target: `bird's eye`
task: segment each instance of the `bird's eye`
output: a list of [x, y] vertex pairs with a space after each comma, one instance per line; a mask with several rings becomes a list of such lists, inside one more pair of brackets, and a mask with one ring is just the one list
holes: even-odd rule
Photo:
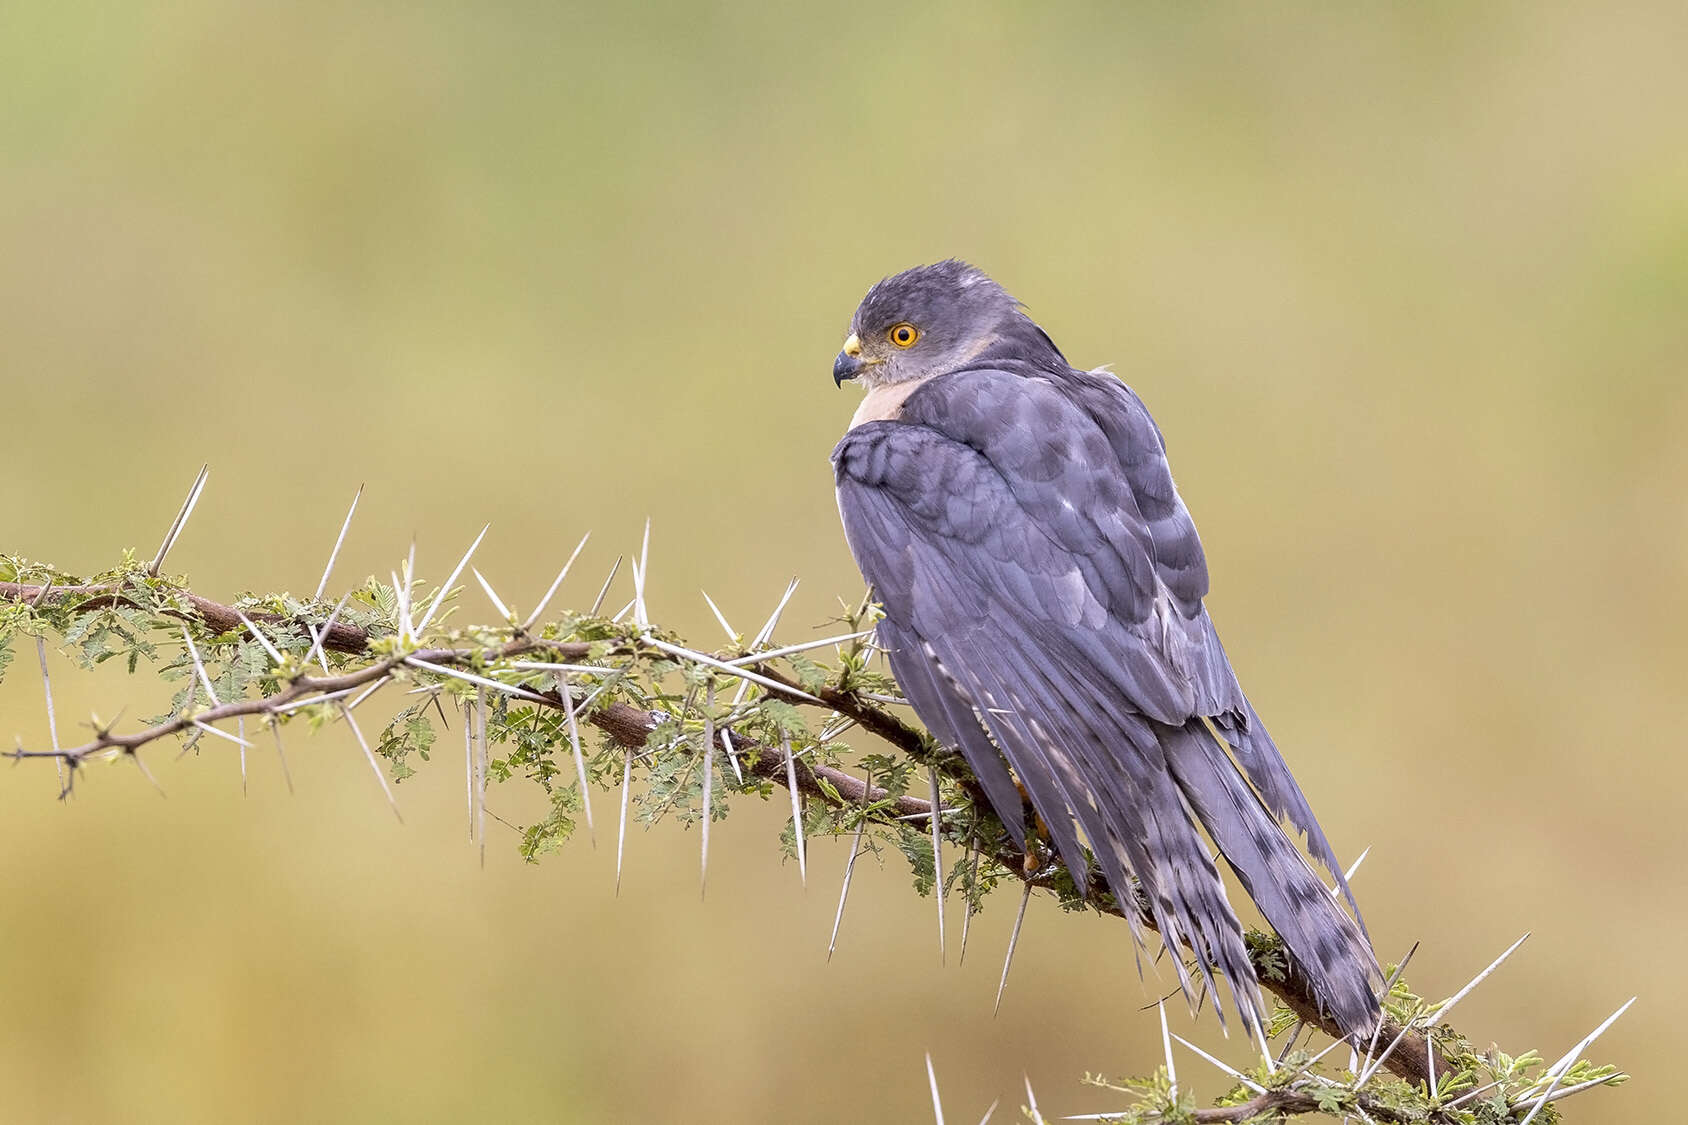
[[909, 348], [918, 340], [920, 333], [916, 327], [908, 323], [900, 323], [890, 328], [887, 334], [889, 341], [899, 348]]

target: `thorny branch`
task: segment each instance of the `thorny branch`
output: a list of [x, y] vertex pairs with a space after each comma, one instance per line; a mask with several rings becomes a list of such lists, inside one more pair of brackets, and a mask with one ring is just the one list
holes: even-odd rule
[[[105, 726], [83, 745], [52, 750], [12, 750], [13, 758], [55, 758], [75, 769], [91, 756], [115, 750], [131, 755], [149, 743], [241, 716], [276, 718], [295, 705], [363, 689], [417, 663], [468, 669], [519, 656], [541, 655], [561, 661], [585, 660], [593, 646], [584, 642], [547, 640], [517, 628], [515, 638], [495, 647], [433, 648], [394, 652], [342, 675], [295, 673], [278, 692], [267, 697], [232, 700], [196, 710], [190, 708], [154, 726], [124, 734]], [[938, 747], [918, 729], [855, 692], [827, 686], [811, 694], [774, 669], [760, 663], [753, 665], [770, 691], [803, 705], [815, 700], [922, 763], [939, 768], [976, 798], [980, 809], [989, 807], [957, 756]], [[931, 802], [908, 794], [895, 796], [842, 769], [800, 758], [793, 773], [803, 795], [844, 808], [868, 808], [868, 819], [884, 824], [930, 816]], [[1340, 1028], [1321, 1011], [1309, 984], [1268, 945], [1253, 945], [1260, 982], [1305, 1022], [1340, 1038]], [[76, 597], [85, 609], [131, 601], [120, 584], [64, 585], [0, 582], [0, 599], [42, 605]], [[633, 752], [643, 750], [660, 717], [620, 701], [578, 712], [581, 717]], [[1056, 857], [1041, 854], [1031, 861], [1005, 840], [990, 858], [1030, 886], [1072, 894], [1072, 883]], [[781, 750], [735, 735], [730, 739], [746, 774], [781, 786], [788, 785], [787, 759]], [[1384, 1066], [1413, 1084], [1430, 1080], [1431, 1065], [1426, 1037], [1415, 1031], [1403, 1036]], [[236, 608], [198, 595], [183, 594], [202, 625], [212, 633], [252, 635]], [[376, 636], [356, 625], [332, 621], [323, 637], [323, 647], [349, 656], [372, 656]], [[1104, 913], [1124, 918], [1125, 910], [1098, 871], [1092, 871], [1083, 904]], [[519, 699], [542, 706], [563, 710], [566, 702], [558, 689], [523, 688]], [[301, 624], [271, 612], [248, 616], [259, 627]], [[1153, 918], [1134, 893], [1130, 900], [1143, 925], [1153, 928]], [[1384, 1044], [1397, 1040], [1401, 1027], [1386, 1022], [1379, 1037]], [[1448, 1063], [1438, 1057], [1436, 1070], [1448, 1074]], [[188, 621], [191, 614], [171, 614]]]

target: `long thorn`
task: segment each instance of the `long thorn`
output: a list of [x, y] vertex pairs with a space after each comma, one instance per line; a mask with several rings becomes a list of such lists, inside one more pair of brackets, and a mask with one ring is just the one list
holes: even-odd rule
[[925, 1056], [935, 1119], [935, 1125], [945, 1125], [943, 1110], [934, 1068], [929, 1050]]
[[707, 592], [699, 590], [701, 594], [726, 635], [729, 642], [737, 641], [738, 635], [729, 623], [722, 612]]
[[650, 538], [651, 520], [647, 516], [642, 544], [640, 558], [634, 569], [635, 589], [635, 619], [640, 628], [647, 628], [649, 624], [645, 594], [645, 589], [648, 578], [648, 551]]
[[774, 610], [752, 642], [751, 648], [757, 647], [767, 642], [776, 626], [783, 612], [799, 584], [799, 579], [793, 578], [789, 582], [786, 590]]
[[[1343, 879], [1344, 883], [1351, 883], [1358, 870], [1369, 855], [1371, 849], [1369, 844], [1360, 854], [1344, 874]], [[1328, 888], [1333, 897], [1339, 897], [1341, 893], [1341, 886]]]
[[[1265, 1087], [1205, 1051], [1173, 1033], [1170, 1037], [1235, 1080], [1248, 1086], [1258, 1093], [1265, 1093]], [[1164, 1001], [1160, 1004], [1162, 1011], [1163, 1037], [1167, 1034], [1165, 1026]]]
[[342, 715], [352, 731], [380, 785], [385, 796], [397, 819], [403, 824], [403, 818], [386, 777], [354, 717], [349, 710], [342, 707]]
[[572, 753], [577, 773], [584, 813], [591, 843], [595, 849], [595, 828], [591, 804], [590, 785], [582, 750], [577, 717], [577, 711], [572, 692], [572, 688], [566, 673], [560, 678], [559, 687], [564, 700], [565, 721], [570, 740]]
[[344, 520], [313, 598], [313, 601], [320, 601], [323, 595], [362, 494], [365, 485], [360, 484]]
[[785, 646], [770, 651], [758, 652], [733, 659], [727, 662], [736, 667], [741, 667], [761, 663], [771, 659], [799, 653], [817, 648], [838, 644], [868, 635], [873, 630], [868, 630], [828, 637], [818, 640]]
[[186, 499], [166, 534], [156, 555], [147, 568], [147, 573], [153, 577], [157, 576], [166, 557], [183, 530], [207, 482], [209, 469], [208, 464], [202, 466]]
[[859, 854], [866, 823], [865, 811], [870, 801], [872, 793], [872, 775], [870, 770], [864, 778], [864, 788], [857, 826], [852, 843], [844, 874], [840, 896], [827, 954], [829, 962], [834, 952], [856, 860]]
[[802, 690], [742, 668], [737, 667], [701, 653], [651, 637], [644, 637], [642, 642], [661, 651], [711, 667], [767, 688], [778, 694], [799, 698], [811, 703], [822, 704], [822, 700]]
[[800, 872], [800, 881], [806, 890], [806, 849], [801, 802], [796, 776], [794, 760], [789, 734], [782, 731], [782, 747], [786, 770], [787, 784], [791, 802], [793, 822], [795, 831], [795, 844]]
[[47, 661], [45, 641], [39, 635], [36, 639], [51, 741], [61, 791], [65, 791], [64, 772], [65, 767], [60, 744], [56, 724], [56, 714]]
[[420, 621], [416, 623], [411, 635], [419, 636], [421, 632], [425, 628], [450, 592], [457, 579], [484, 538], [490, 527], [488, 522], [482, 529], [439, 590]]
[[185, 625], [181, 631], [185, 643], [192, 660], [198, 679], [205, 689], [210, 706], [218, 706], [220, 702], [197, 649]]
[[276, 747], [278, 758], [290, 796], [295, 792], [292, 778], [280, 732], [280, 720], [272, 717], [270, 723]]
[[1029, 1075], [1025, 1075], [1025, 1087], [1029, 1104], [1027, 1108], [1035, 1125], [1046, 1125], [1045, 1121], [1037, 1104], [1034, 1092], [1029, 1081]]
[[618, 896], [622, 878], [623, 859], [630, 794], [631, 771], [633, 758], [633, 750], [629, 748], [625, 750], [616, 859], [616, 875], [615, 892]]
[[261, 631], [255, 623], [244, 615], [239, 609], [234, 611], [245, 627], [261, 645], [272, 661], [278, 665], [282, 663], [282, 656], [279, 650]]
[[1636, 1002], [1637, 997], [1632, 997], [1593, 1031], [1568, 1052], [1559, 1065], [1551, 1082], [1520, 1125], [1530, 1125], [1540, 1111], [1547, 1103], [1565, 1075], [1584, 1051]]
[[958, 960], [958, 966], [964, 965], [971, 920], [975, 912], [974, 908], [975, 886], [979, 861], [979, 853], [973, 850], [970, 855], [970, 869], [968, 878], [963, 882], [964, 904], [964, 916]]
[[490, 688], [532, 702], [551, 704], [551, 700], [525, 689], [452, 667], [434, 663], [413, 657], [407, 657], [404, 662], [413, 667], [462, 680], [481, 687]]
[[515, 624], [515, 618], [513, 613], [496, 593], [478, 569], [474, 567], [469, 567], [472, 573], [499, 614], [507, 623]]
[[622, 556], [618, 556], [612, 565], [612, 567], [591, 607], [588, 616], [597, 616], [602, 607], [605, 598], [622, 562]]
[[476, 740], [478, 744], [477, 775], [477, 833], [480, 851], [480, 865], [484, 870], [486, 847], [485, 832], [486, 810], [486, 800], [490, 754], [487, 735], [486, 696], [484, 687], [477, 690], [476, 707]]
[[139, 752], [131, 749], [128, 756], [136, 763], [138, 769], [161, 796], [167, 796], [162, 787], [150, 770], [145, 764]]
[[466, 801], [468, 828], [468, 839], [472, 844], [475, 839], [475, 772], [474, 721], [466, 703], [463, 718], [465, 759]]
[[589, 531], [581, 539], [552, 583], [529, 616], [521, 625], [523, 631], [529, 630], [537, 622], [569, 572], [571, 567], [590, 537]]
[[1495, 971], [1531, 936], [1531, 932], [1526, 932], [1504, 952], [1456, 994], [1439, 1007], [1436, 1013], [1430, 1020], [1427, 1026], [1432, 1027], [1441, 1022], [1453, 1010], [1454, 1006]]
[[941, 793], [935, 767], [929, 767], [929, 774], [931, 797], [931, 834], [934, 868], [934, 889], [937, 909], [938, 933], [940, 948], [940, 964], [944, 963], [946, 955], [945, 926], [945, 887], [942, 861], [941, 820]]
[[197, 729], [228, 741], [238, 743], [244, 747], [249, 747], [253, 745], [245, 740], [245, 739], [221, 730], [207, 723], [195, 719], [190, 722]]
[[1032, 885], [1028, 882], [1025, 886], [1010, 938], [993, 1010], [993, 1018], [998, 1013], [1025, 915], [1032, 889]]
[[987, 1109], [986, 1113], [980, 1120], [979, 1125], [988, 1125], [1001, 1100], [996, 1098]]
[[326, 661], [325, 646], [332, 628], [350, 596], [349, 592], [342, 597], [323, 625], [320, 633], [306, 621], [306, 627], [313, 640], [313, 645], [308, 651], [303, 663], [308, 665], [313, 658], [317, 659], [326, 675], [330, 671]]
[[237, 719], [237, 734], [241, 741], [240, 754], [240, 763], [243, 798], [247, 795], [248, 772], [247, 767], [247, 750], [252, 744], [245, 739], [245, 728], [244, 715], [239, 715]]
[[1171, 1040], [1167, 1022], [1164, 999], [1158, 1005], [1163, 1045], [1168, 1077], [1169, 1089], [1169, 1096], [1176, 1101], [1177, 1095], [1177, 1079], [1174, 1059], [1171, 1049]]

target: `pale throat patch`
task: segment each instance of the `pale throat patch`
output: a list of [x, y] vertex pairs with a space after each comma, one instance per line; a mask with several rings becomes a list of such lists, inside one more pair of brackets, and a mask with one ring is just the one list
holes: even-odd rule
[[900, 416], [905, 402], [911, 393], [934, 376], [929, 375], [894, 383], [875, 385], [866, 392], [851, 421], [850, 430], [871, 421], [895, 420]]

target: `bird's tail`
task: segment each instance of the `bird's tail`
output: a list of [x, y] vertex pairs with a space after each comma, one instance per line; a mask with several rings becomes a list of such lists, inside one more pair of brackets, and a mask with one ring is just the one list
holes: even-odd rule
[[1321, 1005], [1350, 1038], [1369, 1035], [1380, 1018], [1374, 986], [1382, 981], [1375, 955], [1361, 929], [1312, 870], [1308, 862], [1239, 771], [1224, 747], [1199, 719], [1182, 727], [1156, 726], [1176, 783], [1206, 830], [1268, 922], [1285, 943], [1295, 969], [1305, 977]]

